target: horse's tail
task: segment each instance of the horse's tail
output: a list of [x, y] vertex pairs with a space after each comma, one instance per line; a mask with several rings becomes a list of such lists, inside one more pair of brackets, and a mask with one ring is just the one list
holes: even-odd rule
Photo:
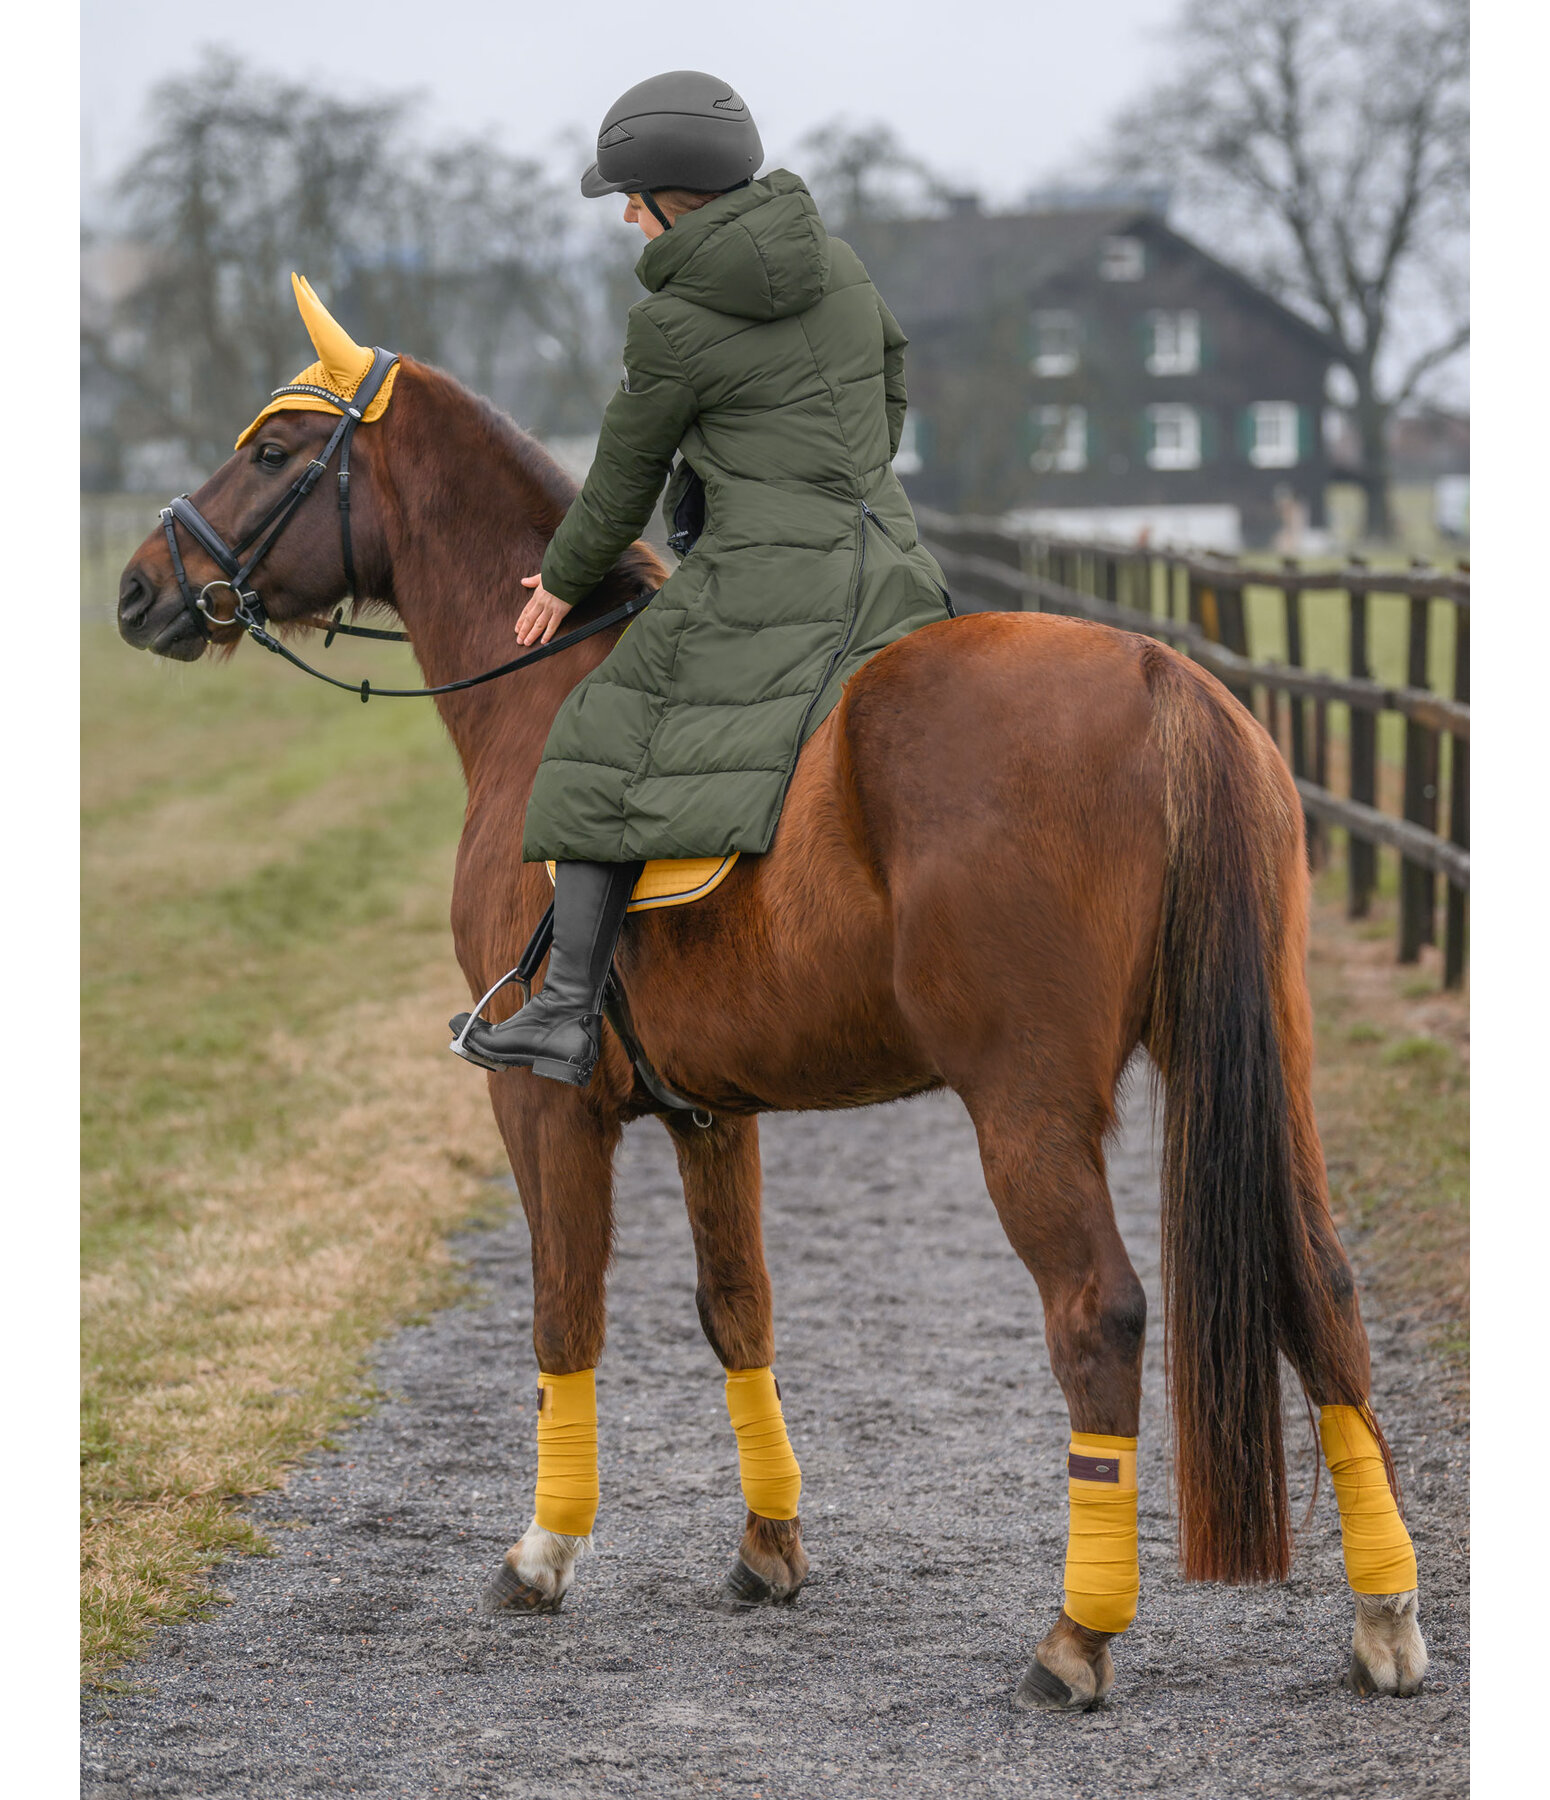
[[1302, 974], [1307, 887], [1301, 811], [1285, 765], [1260, 727], [1210, 677], [1164, 647], [1149, 644], [1142, 653], [1164, 778], [1167, 866], [1145, 1042], [1165, 1084], [1162, 1208], [1163, 1269], [1181, 1559], [1186, 1578], [1239, 1582], [1285, 1578], [1291, 1557], [1277, 1362], [1283, 1348], [1302, 1372], [1318, 1368], [1322, 1399], [1365, 1405], [1366, 1373], [1308, 1233], [1310, 1208], [1326, 1204], [1308, 1093], [1291, 1094], [1283, 1048], [1288, 1034], [1307, 1027]]

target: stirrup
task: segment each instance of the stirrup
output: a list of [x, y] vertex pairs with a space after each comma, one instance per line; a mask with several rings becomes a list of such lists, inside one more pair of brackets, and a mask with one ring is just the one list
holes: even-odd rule
[[475, 1065], [491, 1072], [499, 1072], [514, 1065], [492, 1062], [467, 1045], [468, 1034], [475, 1023], [490, 1024], [482, 1016], [485, 1008], [494, 995], [507, 985], [514, 984], [520, 988], [524, 1007], [531, 999], [531, 983], [552, 943], [554, 926], [554, 908], [552, 902], [544, 913], [523, 951], [518, 964], [499, 979], [483, 996], [470, 1014], [462, 1030], [449, 1046], [450, 1051]]
[[469, 1014], [462, 1030], [448, 1046], [451, 1052], [474, 1065], [491, 1072], [499, 1072], [514, 1065], [493, 1062], [468, 1045], [468, 1034], [475, 1024], [491, 1024], [481, 1016], [490, 1000], [505, 986], [515, 983], [520, 988], [524, 1007], [531, 998], [531, 980], [521, 973], [520, 966], [504, 975], [488, 990]]

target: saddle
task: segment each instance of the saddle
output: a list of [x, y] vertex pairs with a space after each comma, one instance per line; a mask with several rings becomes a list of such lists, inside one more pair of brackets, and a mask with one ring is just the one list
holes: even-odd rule
[[[714, 891], [730, 872], [740, 853], [735, 851], [722, 857], [656, 860], [647, 862], [633, 890], [626, 910], [630, 913], [692, 903]], [[545, 864], [552, 884], [556, 878], [556, 863]]]

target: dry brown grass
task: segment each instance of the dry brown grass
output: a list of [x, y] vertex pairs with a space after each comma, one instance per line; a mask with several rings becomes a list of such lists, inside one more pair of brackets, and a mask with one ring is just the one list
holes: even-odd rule
[[[500, 1153], [483, 1081], [445, 1054], [439, 1011], [459, 979], [448, 955], [390, 1003], [364, 1002], [319, 1039], [279, 1047], [324, 1091], [338, 1088], [340, 1067], [354, 1069], [349, 1096], [325, 1108], [283, 1164], [259, 1155], [216, 1173], [195, 1148], [175, 1178], [188, 1196], [188, 1222], [148, 1253], [123, 1257], [88, 1274], [83, 1299], [83, 1325], [99, 1415], [110, 1419], [115, 1454], [97, 1466], [87, 1494], [85, 1651], [90, 1666], [127, 1653], [154, 1623], [197, 1604], [212, 1551], [263, 1546], [230, 1501], [272, 1487], [294, 1458], [323, 1439], [361, 1394], [362, 1351], [393, 1324], [451, 1296], [456, 1281], [443, 1239], [483, 1205]], [[351, 1051], [361, 1041], [387, 1046], [367, 1059]]]

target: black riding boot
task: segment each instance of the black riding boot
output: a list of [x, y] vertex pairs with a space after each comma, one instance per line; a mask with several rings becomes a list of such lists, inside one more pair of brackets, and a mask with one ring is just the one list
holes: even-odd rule
[[[464, 1041], [480, 1060], [501, 1067], [532, 1067], [537, 1074], [578, 1086], [588, 1083], [600, 1051], [602, 997], [621, 926], [642, 862], [619, 864], [564, 862], [557, 864], [554, 909], [554, 935], [544, 982], [540, 991], [509, 1020], [494, 1026], [476, 1020]], [[449, 1022], [454, 1035], [462, 1031], [470, 1016], [464, 1012]]]

